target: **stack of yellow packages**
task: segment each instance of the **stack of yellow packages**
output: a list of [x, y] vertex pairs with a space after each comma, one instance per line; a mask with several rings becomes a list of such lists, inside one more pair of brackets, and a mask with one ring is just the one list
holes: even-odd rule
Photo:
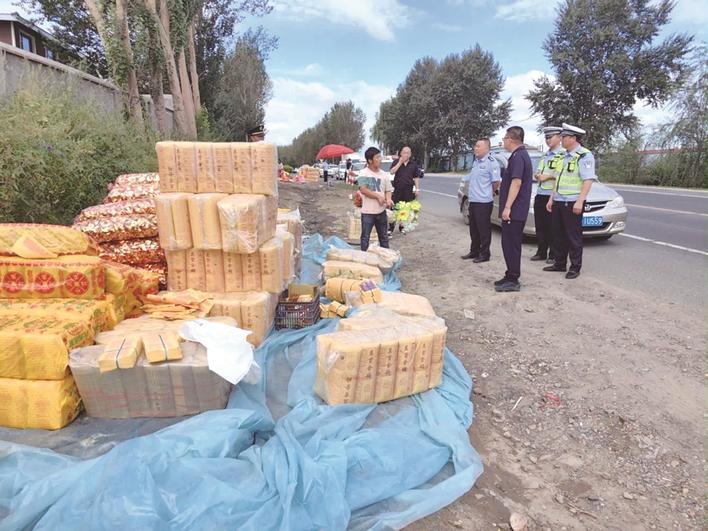
[[[18, 428], [58, 429], [72, 421], [80, 410], [81, 402], [72, 377], [68, 370], [68, 352], [74, 348], [92, 344], [95, 333], [112, 328], [124, 316], [129, 297], [139, 297], [147, 281], [135, 272], [129, 286], [123, 273], [110, 268], [98, 257], [96, 244], [86, 235], [68, 227], [42, 225], [2, 224], [0, 228], [0, 425]], [[156, 278], [152, 287], [157, 290]]]
[[328, 334], [322, 334], [317, 337], [317, 372], [315, 392], [330, 405], [350, 403], [380, 403], [425, 391], [441, 384], [444, 352], [447, 329], [443, 320], [433, 316], [406, 316], [377, 306], [359, 310], [354, 316], [340, 321], [338, 331]]
[[152, 271], [159, 274], [161, 285], [165, 286], [165, 257], [157, 238], [157, 220], [154, 197], [158, 194], [159, 176], [155, 172], [142, 174], [128, 174], [118, 176], [103, 204], [86, 208], [75, 219], [73, 227], [91, 236], [100, 246], [100, 257], [115, 262]]
[[313, 182], [317, 183], [320, 179], [319, 169], [308, 165], [304, 165], [299, 168], [298, 175], [306, 182]]
[[263, 143], [159, 142], [156, 147], [160, 174], [160, 193], [156, 198], [157, 219], [159, 239], [167, 259], [167, 287], [170, 292], [179, 292], [190, 289], [206, 293], [215, 301], [210, 315], [227, 315], [235, 318], [239, 326], [254, 331], [248, 340], [258, 345], [272, 325], [278, 295], [285, 290], [295, 276], [295, 236], [285, 227], [277, 228], [277, 149], [275, 145]]
[[299, 209], [292, 210], [279, 207], [277, 215], [277, 228], [291, 233], [294, 239], [294, 267], [296, 276], [300, 273], [302, 254], [302, 245], [303, 225]]

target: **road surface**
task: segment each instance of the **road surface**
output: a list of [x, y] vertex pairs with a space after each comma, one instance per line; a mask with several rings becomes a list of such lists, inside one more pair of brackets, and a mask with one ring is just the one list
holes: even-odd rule
[[[708, 287], [708, 191], [620, 185], [612, 185], [624, 198], [629, 212], [626, 232], [605, 241], [586, 241], [583, 264], [583, 274], [589, 274], [629, 289], [637, 289], [674, 304], [694, 306], [704, 310]], [[427, 174], [421, 183], [423, 208], [449, 222], [463, 224], [456, 199], [460, 176]], [[531, 241], [524, 249], [525, 261], [521, 267], [536, 267], [527, 259], [535, 250]], [[498, 249], [500, 234], [497, 229], [492, 237]], [[468, 241], [460, 242], [461, 254], [467, 250]], [[494, 254], [502, 260], [501, 249]]]

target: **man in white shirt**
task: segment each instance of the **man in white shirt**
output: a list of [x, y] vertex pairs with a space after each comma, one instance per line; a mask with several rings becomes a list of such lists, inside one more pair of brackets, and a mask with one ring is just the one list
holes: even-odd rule
[[361, 220], [362, 224], [361, 241], [361, 250], [368, 250], [371, 231], [375, 225], [378, 235], [380, 247], [389, 248], [388, 235], [388, 221], [386, 208], [394, 206], [391, 198], [393, 190], [389, 173], [380, 169], [381, 159], [380, 150], [374, 147], [369, 147], [364, 154], [368, 165], [358, 173], [357, 183], [362, 197]]

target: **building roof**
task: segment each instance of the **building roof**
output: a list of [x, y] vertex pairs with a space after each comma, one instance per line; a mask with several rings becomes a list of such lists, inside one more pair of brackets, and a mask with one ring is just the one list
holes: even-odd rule
[[30, 21], [24, 18], [14, 11], [13, 13], [0, 13], [0, 21], [5, 21], [16, 22], [25, 26], [40, 34], [40, 35], [46, 39], [54, 42], [61, 45], [62, 43], [56, 39], [53, 35]]

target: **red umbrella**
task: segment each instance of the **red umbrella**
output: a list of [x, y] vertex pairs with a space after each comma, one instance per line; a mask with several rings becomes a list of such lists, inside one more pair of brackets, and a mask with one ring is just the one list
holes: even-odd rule
[[329, 144], [322, 147], [317, 154], [316, 157], [317, 160], [321, 159], [325, 159], [338, 157], [342, 155], [354, 153], [351, 148], [341, 145], [333, 144]]

